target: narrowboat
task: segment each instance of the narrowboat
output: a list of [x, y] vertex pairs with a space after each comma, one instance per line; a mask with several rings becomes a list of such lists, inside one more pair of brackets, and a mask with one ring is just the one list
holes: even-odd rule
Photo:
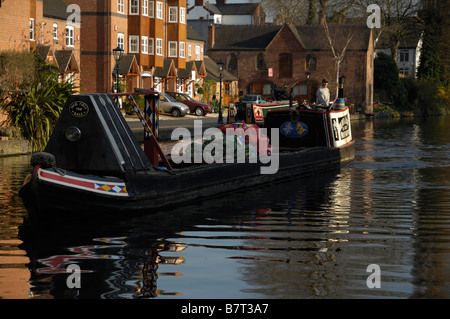
[[[124, 93], [133, 103], [135, 110], [141, 121], [145, 135], [144, 145], [139, 143], [121, 113], [115, 100], [118, 94], [82, 94], [70, 96], [63, 108], [44, 151], [33, 154], [31, 158], [31, 170], [19, 193], [30, 213], [40, 216], [55, 213], [60, 214], [64, 211], [122, 213], [138, 210], [149, 211], [167, 206], [180, 205], [261, 185], [271, 187], [272, 183], [282, 183], [286, 180], [336, 168], [353, 159], [354, 154], [349, 111], [346, 106], [316, 107], [305, 106], [267, 111], [262, 128], [254, 130], [259, 137], [266, 135], [269, 144], [262, 152], [259, 144], [252, 148], [253, 159], [218, 157], [222, 151], [217, 146], [213, 161], [202, 158], [198, 160], [179, 154], [163, 154], [157, 138], [157, 120], [158, 92]], [[251, 142], [246, 134], [252, 126], [241, 121], [221, 127], [225, 142], [231, 133], [236, 133], [232, 140], [247, 146]], [[144, 95], [146, 103], [142, 112], [133, 100], [133, 95]], [[202, 145], [200, 155], [204, 154], [208, 146]], [[245, 134], [239, 137], [238, 131]]]

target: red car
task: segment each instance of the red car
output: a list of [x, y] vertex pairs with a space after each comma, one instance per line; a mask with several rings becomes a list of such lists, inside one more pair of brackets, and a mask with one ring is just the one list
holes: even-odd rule
[[173, 92], [165, 92], [169, 95], [175, 98], [176, 100], [181, 102], [188, 106], [192, 114], [196, 114], [198, 116], [204, 116], [209, 113], [213, 113], [213, 106], [208, 104], [196, 101], [192, 99], [189, 95], [185, 93]]

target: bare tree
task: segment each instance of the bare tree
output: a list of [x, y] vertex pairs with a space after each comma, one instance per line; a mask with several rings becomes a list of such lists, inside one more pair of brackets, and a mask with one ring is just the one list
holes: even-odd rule
[[371, 4], [375, 4], [379, 6], [381, 10], [382, 26], [380, 32], [384, 33], [384, 34], [388, 40], [392, 56], [397, 60], [398, 47], [401, 39], [405, 37], [411, 29], [412, 18], [416, 16], [419, 8], [419, 0], [358, 0], [356, 4], [358, 5], [363, 15], [366, 14], [367, 7]]
[[323, 24], [325, 20], [332, 23], [342, 23], [347, 13], [353, 9], [355, 4], [359, 0], [261, 0], [265, 10], [269, 15], [276, 16], [276, 23], [281, 24], [288, 23], [297, 24], [315, 24], [313, 23]]
[[[338, 50], [336, 45], [337, 29], [333, 36], [330, 32], [327, 21], [326, 20], [323, 24], [324, 31], [334, 58], [336, 67], [336, 98], [338, 95], [338, 87], [340, 72], [340, 66], [345, 57], [346, 52], [349, 45], [353, 38], [353, 33], [351, 27], [348, 28], [348, 32], [346, 36], [345, 43], [342, 49]], [[338, 39], [341, 40], [341, 37]]]
[[275, 22], [278, 24], [283, 24], [287, 23], [294, 24], [303, 24], [306, 20], [308, 9], [308, 0], [262, 0], [261, 2], [265, 8], [264, 10], [269, 14], [275, 17]]

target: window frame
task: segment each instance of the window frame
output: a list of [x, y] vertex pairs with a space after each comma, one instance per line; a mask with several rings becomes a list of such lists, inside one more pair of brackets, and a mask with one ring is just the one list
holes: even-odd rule
[[[140, 39], [138, 35], [129, 35], [129, 48], [128, 52], [131, 53], [140, 53]], [[134, 46], [132, 43], [133, 40], [137, 41], [135, 45], [137, 46], [136, 50], [133, 50], [133, 46]]]
[[74, 32], [74, 27], [72, 26], [66, 26], [66, 43], [66, 47], [74, 47], [74, 37], [75, 39]]
[[125, 14], [125, 0], [118, 0], [117, 3], [117, 12], [123, 14]]
[[[177, 58], [178, 56], [178, 41], [168, 41], [168, 57], [171, 58]], [[173, 51], [174, 49], [174, 53]]]
[[159, 1], [156, 1], [155, 15], [157, 19], [164, 19], [164, 13], [163, 2]]
[[141, 36], [141, 53], [144, 54], [148, 54], [149, 49], [148, 46], [148, 37], [146, 36]]
[[149, 0], [142, 0], [142, 15], [145, 16], [149, 16]]
[[256, 58], [256, 70], [261, 71], [267, 71], [267, 65], [266, 58], [264, 53], [259, 53]]
[[53, 36], [53, 40], [58, 40], [58, 25], [57, 23], [53, 23], [53, 27], [52, 32]]
[[150, 37], [148, 37], [148, 54], [150, 55], [154, 55], [154, 49], [155, 51], [154, 44], [154, 38]]
[[406, 63], [404, 62], [409, 62], [409, 50], [400, 50], [398, 55], [399, 57], [399, 62]]
[[186, 58], [186, 43], [184, 41], [180, 41], [179, 44], [179, 57], [184, 58]]
[[196, 45], [195, 50], [195, 60], [197, 61], [201, 60], [201, 49], [200, 45]]
[[29, 29], [30, 41], [35, 41], [35, 22], [34, 18], [30, 18], [30, 19]]
[[185, 24], [186, 24], [186, 8], [184, 7], [180, 7], [179, 18], [180, 23]]
[[[309, 71], [316, 71], [317, 67], [317, 59], [315, 55], [313, 54], [308, 54], [306, 57], [306, 70]], [[313, 63], [310, 62], [313, 61]]]
[[[140, 4], [139, 0], [130, 0], [129, 3], [129, 15], [139, 15], [140, 9], [139, 11]], [[136, 12], [132, 12], [134, 11], [135, 8]], [[135, 4], [133, 3], [136, 2]]]
[[152, 1], [152, 0], [147, 3], [149, 3], [148, 8], [148, 17], [153, 18], [155, 17], [155, 1]]
[[156, 38], [155, 44], [156, 42], [155, 50], [155, 54], [159, 56], [163, 56], [163, 39], [161, 38]]
[[169, 6], [168, 9], [169, 13], [168, 18], [168, 22], [171, 23], [178, 23], [178, 7], [176, 6]]
[[125, 51], [125, 34], [121, 32], [120, 31], [117, 35], [117, 46], [121, 48], [121, 49]]

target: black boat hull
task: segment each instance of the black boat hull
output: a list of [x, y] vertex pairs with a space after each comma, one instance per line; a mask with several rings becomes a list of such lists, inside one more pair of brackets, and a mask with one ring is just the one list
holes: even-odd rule
[[[277, 182], [281, 182], [291, 179], [335, 169], [352, 160], [354, 156], [353, 142], [344, 147], [331, 149], [323, 147], [309, 148], [298, 151], [284, 152], [279, 155], [279, 168], [275, 174], [260, 174], [262, 163], [209, 164], [193, 166], [188, 168], [174, 169], [173, 174], [164, 171], [159, 172], [127, 174], [123, 180], [116, 178], [92, 179], [93, 184], [109, 184], [108, 188], [118, 185], [125, 185], [126, 193], [118, 194], [111, 191], [99, 191], [93, 187], [84, 187], [70, 182], [70, 178], [80, 181], [79, 175], [65, 171], [65, 178], [69, 179], [65, 181], [56, 177], [62, 173], [50, 168], [35, 167], [33, 174], [23, 187], [20, 193], [29, 211], [42, 215], [51, 214], [60, 214], [66, 211], [71, 211], [79, 213], [103, 212], [110, 213], [143, 210], [149, 212], [154, 209], [189, 203], [199, 200], [229, 193], [234, 191]], [[94, 177], [84, 175], [86, 181]], [[51, 173], [56, 179], [49, 178]]]

